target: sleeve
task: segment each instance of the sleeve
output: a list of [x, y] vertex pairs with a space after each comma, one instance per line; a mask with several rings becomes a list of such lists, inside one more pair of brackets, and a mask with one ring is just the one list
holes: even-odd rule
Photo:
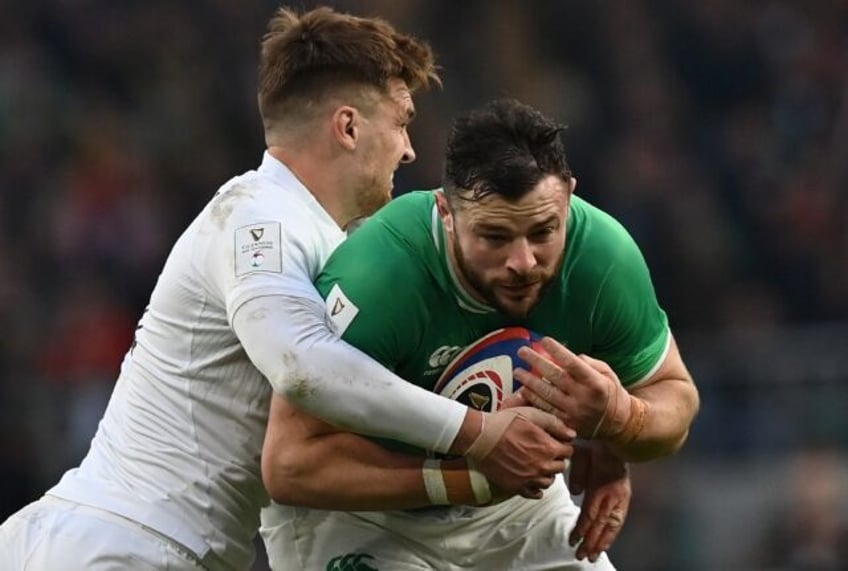
[[622, 227], [620, 237], [610, 257], [610, 263], [600, 285], [592, 317], [592, 323], [595, 353], [615, 370], [624, 386], [632, 387], [647, 379], [657, 370], [664, 360], [668, 350], [671, 338], [666, 315], [658, 302], [645, 259], [632, 237]]
[[466, 406], [404, 381], [370, 358], [334, 335], [324, 322], [324, 304], [319, 300], [288, 296], [269, 296], [250, 300], [241, 305], [234, 317], [233, 326], [251, 360], [269, 380], [276, 390], [302, 410], [341, 428], [362, 434], [401, 441], [425, 449], [447, 452], [458, 432], [466, 413]]
[[[233, 316], [242, 304], [254, 298], [272, 295], [284, 295], [296, 298], [303, 297], [321, 300], [312, 282], [320, 269], [320, 256], [316, 250], [315, 240], [310, 240], [310, 230], [305, 230], [301, 225], [276, 221], [266, 221], [257, 216], [256, 221], [233, 228], [230, 251], [223, 257], [233, 259], [231, 273], [227, 276], [224, 295], [228, 319], [232, 324]], [[262, 236], [257, 240], [257, 234]]]

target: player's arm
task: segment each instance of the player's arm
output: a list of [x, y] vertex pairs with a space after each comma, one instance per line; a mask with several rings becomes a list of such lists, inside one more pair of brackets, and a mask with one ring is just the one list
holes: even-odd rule
[[632, 461], [642, 461], [673, 454], [681, 448], [687, 439], [690, 427], [700, 407], [699, 395], [695, 384], [683, 361], [675, 339], [671, 337], [668, 352], [659, 370], [646, 381], [628, 391], [622, 390], [620, 382], [610, 381], [611, 402], [607, 403], [605, 419], [596, 426], [598, 437], [623, 458]]
[[574, 433], [553, 416], [529, 411], [519, 416], [482, 413], [405, 381], [371, 358], [334, 335], [324, 320], [324, 303], [320, 298], [269, 295], [252, 299], [240, 306], [233, 319], [233, 326], [252, 362], [269, 380], [277, 393], [302, 410], [346, 430], [403, 442], [422, 448], [470, 457], [499, 485], [509, 491], [518, 492], [527, 487], [520, 470], [522, 465], [537, 467], [541, 471], [546, 461], [543, 451], [551, 458], [557, 455], [560, 441], [569, 441]]
[[693, 381], [685, 367], [673, 338], [661, 368], [645, 382], [628, 392], [621, 384], [617, 375], [606, 363], [585, 355], [577, 355], [553, 339], [545, 338], [541, 344], [550, 355], [549, 359], [530, 349], [521, 348], [520, 355], [538, 371], [539, 376], [519, 368], [516, 372], [517, 378], [531, 390], [524, 396], [535, 405], [554, 413], [571, 426], [575, 426], [582, 437], [600, 439], [625, 461], [645, 461], [675, 453], [688, 437], [689, 428], [699, 408], [699, 396]]
[[[272, 295], [255, 298], [243, 304], [234, 315], [233, 326], [251, 360], [269, 380], [275, 391], [303, 410], [336, 425], [365, 434], [398, 440], [444, 452], [450, 451], [466, 416], [466, 407], [408, 383], [357, 349], [337, 337], [329, 330], [324, 318], [324, 304], [316, 292], [312, 296]], [[472, 416], [467, 430], [473, 435], [480, 431], [480, 419]]]
[[[483, 505], [508, 496], [490, 485], [480, 472], [470, 468], [467, 459], [431, 460], [389, 450], [378, 444], [355, 434], [344, 432], [298, 410], [276, 394], [272, 402], [262, 459], [263, 480], [270, 495], [276, 502], [322, 509], [353, 510], [389, 510], [451, 504]], [[536, 479], [533, 484], [537, 489], [549, 487], [555, 475], [564, 469], [564, 461], [551, 461], [546, 476]]]
[[[323, 509], [357, 510], [376, 509], [404, 509], [424, 506], [428, 503], [422, 475], [423, 461], [419, 458], [390, 452], [381, 446], [351, 433], [345, 433], [293, 407], [279, 395], [273, 395], [269, 424], [263, 448], [262, 469], [264, 484], [272, 499], [279, 503]], [[381, 466], [389, 471], [383, 472]]]
[[552, 409], [583, 437], [600, 439], [626, 461], [644, 461], [674, 453], [682, 446], [699, 407], [698, 392], [669, 329], [666, 315], [659, 306], [644, 258], [631, 237], [621, 230], [611, 241], [609, 268], [593, 282], [587, 281], [584, 286], [598, 291], [593, 312], [593, 356], [577, 355], [551, 338], [542, 343], [553, 359], [547, 360], [538, 354], [528, 355], [530, 365], [537, 366], [548, 383], [540, 383], [525, 371], [518, 373], [517, 378], [531, 387], [527, 398], [545, 410]]

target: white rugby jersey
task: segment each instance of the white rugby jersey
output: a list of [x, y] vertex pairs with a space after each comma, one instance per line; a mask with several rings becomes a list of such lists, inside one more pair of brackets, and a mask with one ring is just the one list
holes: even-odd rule
[[247, 569], [254, 556], [252, 544], [260, 508], [269, 502], [261, 480], [260, 456], [268, 414], [271, 385], [248, 358], [231, 327], [232, 314], [242, 303], [260, 296], [284, 294], [317, 297], [311, 283], [333, 249], [344, 239], [344, 233], [296, 177], [281, 163], [266, 153], [260, 168], [228, 181], [176, 242], [153, 291], [148, 307], [140, 321], [134, 346], [126, 355], [115, 389], [87, 456], [78, 468], [69, 471], [48, 494], [109, 510], [138, 522], [180, 542], [206, 560], [211, 567]]

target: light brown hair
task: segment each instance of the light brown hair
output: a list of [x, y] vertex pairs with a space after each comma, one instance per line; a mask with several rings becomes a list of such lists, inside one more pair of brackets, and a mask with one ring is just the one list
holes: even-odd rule
[[365, 18], [337, 12], [325, 6], [300, 14], [283, 6], [271, 19], [261, 45], [258, 96], [260, 112], [267, 127], [270, 120], [285, 120], [294, 115], [308, 115], [320, 99], [350, 87], [373, 88], [386, 93], [389, 79], [398, 78], [406, 82], [411, 91], [428, 88], [431, 83], [440, 84], [432, 50], [427, 43], [396, 31], [392, 25], [380, 18]]

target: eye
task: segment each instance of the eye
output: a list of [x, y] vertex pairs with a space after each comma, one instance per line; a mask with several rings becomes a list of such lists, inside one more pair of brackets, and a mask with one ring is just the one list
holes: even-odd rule
[[493, 245], [503, 245], [509, 241], [509, 237], [505, 235], [499, 234], [489, 234], [480, 235], [483, 239]]
[[531, 241], [542, 242], [546, 241], [552, 237], [556, 230], [556, 228], [552, 226], [547, 226], [531, 233], [530, 237]]

